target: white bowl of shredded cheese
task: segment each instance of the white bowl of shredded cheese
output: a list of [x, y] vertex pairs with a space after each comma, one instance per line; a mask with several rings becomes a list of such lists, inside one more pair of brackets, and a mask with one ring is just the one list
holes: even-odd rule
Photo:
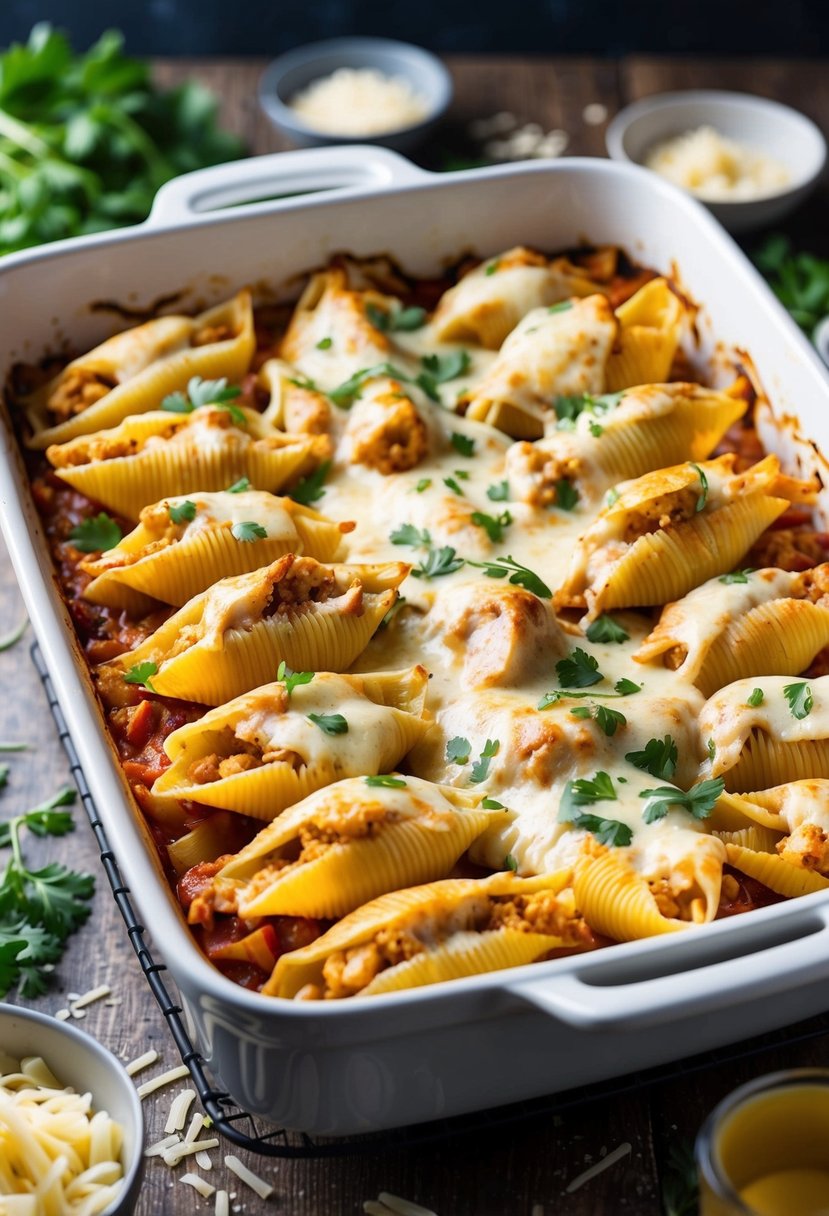
[[797, 207], [816, 184], [826, 163], [826, 141], [816, 125], [798, 111], [771, 100], [747, 94], [701, 90], [654, 95], [623, 109], [609, 125], [606, 138], [611, 158], [641, 164], [693, 194], [733, 233], [773, 224]]
[[126, 1216], [134, 1210], [143, 1171], [143, 1118], [137, 1090], [121, 1064], [91, 1037], [46, 1015], [0, 1003], [0, 1210], [25, 1216], [76, 1216]]
[[271, 63], [260, 80], [259, 101], [271, 121], [296, 144], [307, 146], [358, 142], [379, 144], [401, 151], [411, 150], [432, 130], [452, 101], [452, 82], [448, 71], [438, 58], [414, 45], [383, 38], [339, 38], [311, 44], [282, 55]]

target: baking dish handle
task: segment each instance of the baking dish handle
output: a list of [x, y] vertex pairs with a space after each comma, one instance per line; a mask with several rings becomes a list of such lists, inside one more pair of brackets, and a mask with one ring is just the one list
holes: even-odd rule
[[267, 204], [270, 210], [299, 194], [321, 192], [342, 194], [410, 184], [428, 175], [405, 158], [390, 150], [370, 145], [349, 145], [270, 154], [245, 159], [190, 172], [173, 179], [159, 189], [145, 227], [160, 227], [195, 218], [217, 210], [249, 204]]
[[580, 1029], [636, 1029], [706, 1014], [735, 1003], [767, 997], [774, 992], [797, 990], [798, 985], [822, 980], [826, 987], [829, 1007], [829, 926], [823, 916], [821, 926], [808, 933], [801, 925], [798, 937], [753, 953], [657, 977], [609, 982], [606, 976], [600, 981], [589, 982], [590, 975], [574, 971], [519, 981], [509, 986], [509, 993], [564, 1022]]

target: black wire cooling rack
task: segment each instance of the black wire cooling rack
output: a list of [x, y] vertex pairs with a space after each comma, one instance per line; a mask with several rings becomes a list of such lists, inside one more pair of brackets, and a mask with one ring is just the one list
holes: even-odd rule
[[685, 1078], [700, 1071], [754, 1057], [781, 1047], [792, 1047], [829, 1035], [829, 1013], [751, 1040], [597, 1084], [474, 1114], [360, 1136], [326, 1139], [276, 1127], [240, 1108], [214, 1081], [201, 1054], [195, 1049], [182, 1019], [182, 1007], [177, 1002], [165, 964], [156, 961], [145, 939], [146, 930], [138, 917], [86, 781], [37, 642], [30, 647], [32, 660], [43, 686], [75, 782], [99, 849], [102, 864], [140, 965], [167, 1024], [183, 1063], [187, 1066], [205, 1112], [212, 1119], [215, 1130], [232, 1143], [261, 1156], [276, 1158], [323, 1158], [363, 1155], [397, 1147], [411, 1148], [557, 1114], [601, 1100], [606, 1101], [650, 1086]]

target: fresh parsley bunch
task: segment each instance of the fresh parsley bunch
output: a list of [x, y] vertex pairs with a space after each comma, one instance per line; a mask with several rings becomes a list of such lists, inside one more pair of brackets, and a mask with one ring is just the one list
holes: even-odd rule
[[241, 141], [216, 127], [216, 100], [208, 90], [193, 81], [163, 93], [152, 84], [148, 64], [124, 55], [122, 35], [108, 30], [85, 54], [76, 55], [66, 37], [45, 23], [35, 25], [25, 45], [15, 44], [0, 55], [0, 254], [55, 240], [136, 223], [147, 217], [158, 187], [176, 175], [243, 156]]
[[781, 234], [772, 234], [754, 254], [754, 261], [766, 277], [772, 290], [800, 327], [810, 336], [819, 321], [829, 313], [829, 261], [805, 252], [795, 252], [788, 237]]

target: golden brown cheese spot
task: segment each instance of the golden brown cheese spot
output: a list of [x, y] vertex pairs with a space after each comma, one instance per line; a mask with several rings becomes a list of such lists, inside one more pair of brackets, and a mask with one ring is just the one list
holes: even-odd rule
[[488, 591], [477, 586], [460, 594], [458, 610], [447, 610], [443, 642], [463, 660], [465, 678], [473, 687], [514, 686], [532, 680], [549, 662], [551, 654], [563, 652], [563, 640], [550, 610], [538, 597], [520, 588], [499, 588]]
[[139, 441], [133, 438], [107, 436], [103, 434], [62, 445], [51, 445], [47, 450], [47, 458], [54, 468], [76, 467], [82, 466], [98, 461], [125, 457], [135, 454], [139, 449]]
[[351, 457], [354, 462], [376, 469], [384, 475], [407, 471], [415, 467], [428, 452], [428, 435], [426, 426], [411, 400], [400, 392], [398, 386], [369, 400], [360, 402], [354, 407], [347, 431], [351, 441]]
[[515, 485], [518, 490], [518, 497], [533, 506], [544, 508], [554, 505], [558, 499], [557, 484], [562, 479], [572, 482], [578, 479], [581, 472], [581, 462], [571, 457], [563, 459], [535, 444], [527, 442], [518, 442], [509, 449], [507, 456], [507, 466], [511, 486]]
[[58, 422], [62, 422], [82, 412], [104, 397], [116, 386], [117, 382], [113, 377], [107, 377], [93, 370], [79, 366], [69, 370], [50, 395], [47, 404], [48, 411]]
[[331, 428], [331, 408], [322, 394], [300, 386], [283, 384], [283, 415], [285, 428], [289, 433], [323, 435]]
[[227, 324], [218, 324], [214, 325], [204, 325], [194, 332], [190, 339], [190, 347], [198, 347], [231, 340], [237, 336], [232, 327]]
[[829, 840], [825, 831], [816, 824], [807, 822], [799, 825], [789, 836], [778, 842], [776, 849], [783, 860], [797, 866], [824, 874], [829, 874]]

